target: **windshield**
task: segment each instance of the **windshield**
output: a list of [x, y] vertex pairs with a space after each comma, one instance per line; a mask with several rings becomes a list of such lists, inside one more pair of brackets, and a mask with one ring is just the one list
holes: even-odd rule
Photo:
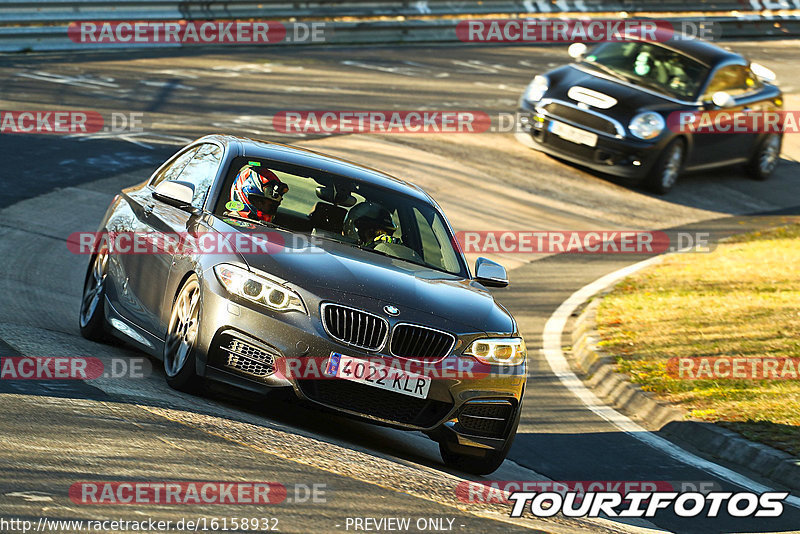
[[367, 251], [465, 277], [466, 271], [460, 255], [453, 246], [454, 239], [438, 210], [431, 204], [397, 192], [317, 170], [240, 156], [233, 161], [215, 210], [215, 215], [235, 221], [246, 220], [295, 232], [306, 233], [318, 238], [337, 241]]
[[631, 41], [607, 43], [602, 44], [593, 49], [581, 63], [596, 66], [629, 82], [647, 87], [674, 97], [691, 100], [695, 99], [708, 74], [708, 68], [685, 55], [653, 43]]

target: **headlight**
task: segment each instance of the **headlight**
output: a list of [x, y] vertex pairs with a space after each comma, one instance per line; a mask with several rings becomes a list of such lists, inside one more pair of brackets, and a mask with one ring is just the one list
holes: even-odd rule
[[523, 94], [523, 99], [529, 102], [537, 102], [542, 99], [542, 98], [548, 89], [549, 85], [549, 80], [545, 76], [537, 75], [529, 85], [528, 85]]
[[659, 114], [654, 112], [645, 112], [637, 115], [632, 119], [628, 127], [630, 132], [635, 136], [641, 139], [652, 139], [656, 137], [663, 131], [666, 126], [664, 118]]
[[523, 338], [486, 338], [473, 341], [463, 354], [473, 356], [481, 362], [488, 364], [511, 366], [518, 365], [525, 361], [527, 353], [525, 344]]
[[301, 297], [295, 292], [278, 283], [235, 266], [227, 264], [219, 264], [214, 267], [214, 271], [219, 281], [230, 293], [277, 311], [288, 311], [293, 310], [307, 313]]

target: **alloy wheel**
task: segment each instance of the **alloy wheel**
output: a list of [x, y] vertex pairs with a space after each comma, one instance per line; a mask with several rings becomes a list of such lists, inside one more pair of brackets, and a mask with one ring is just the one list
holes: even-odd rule
[[759, 158], [759, 168], [763, 175], [769, 175], [777, 164], [779, 158], [780, 146], [780, 137], [773, 135], [768, 138], [764, 143]]
[[92, 266], [91, 273], [86, 282], [81, 305], [80, 318], [80, 323], [81, 327], [86, 327], [92, 319], [104, 294], [108, 263], [108, 255], [106, 251], [101, 251], [96, 255]]
[[683, 158], [683, 152], [682, 145], [678, 144], [675, 144], [666, 161], [662, 173], [662, 185], [665, 190], [671, 188], [676, 182], [680, 172], [681, 163]]
[[192, 279], [183, 287], [174, 304], [168, 329], [164, 355], [164, 365], [167, 376], [174, 377], [182, 370], [195, 345], [199, 323], [199, 305], [200, 291], [199, 284], [196, 279]]

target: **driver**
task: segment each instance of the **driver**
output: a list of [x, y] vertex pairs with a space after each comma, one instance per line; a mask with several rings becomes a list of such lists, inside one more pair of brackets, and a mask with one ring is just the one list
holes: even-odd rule
[[641, 51], [636, 57], [634, 63], [634, 72], [638, 75], [643, 77], [651, 74], [653, 60], [651, 54], [646, 51]]
[[267, 169], [259, 169], [247, 164], [239, 172], [234, 181], [231, 191], [231, 201], [241, 202], [241, 209], [233, 212], [239, 216], [265, 222], [272, 222], [278, 207], [282, 201], [284, 195], [290, 188], [284, 183], [271, 171]]
[[397, 228], [388, 210], [379, 204], [367, 200], [351, 208], [347, 214], [343, 223], [343, 235], [364, 247], [373, 248], [382, 243], [400, 243], [393, 235]]

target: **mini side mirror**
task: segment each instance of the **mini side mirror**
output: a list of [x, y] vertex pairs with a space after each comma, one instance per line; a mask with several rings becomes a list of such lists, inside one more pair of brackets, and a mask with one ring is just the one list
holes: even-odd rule
[[475, 266], [476, 278], [478, 282], [488, 287], [504, 287], [508, 286], [509, 282], [506, 270], [503, 266], [486, 258], [481, 257], [476, 260]]
[[717, 106], [721, 108], [726, 108], [733, 107], [736, 103], [733, 97], [729, 93], [722, 91], [717, 91], [712, 96], [712, 102]]
[[568, 48], [568, 52], [569, 56], [576, 60], [580, 58], [585, 54], [588, 49], [587, 45], [583, 43], [572, 43]]
[[777, 77], [774, 71], [758, 63], [754, 62], [750, 64], [750, 69], [753, 74], [761, 80], [767, 82], [771, 83], [776, 81]]

